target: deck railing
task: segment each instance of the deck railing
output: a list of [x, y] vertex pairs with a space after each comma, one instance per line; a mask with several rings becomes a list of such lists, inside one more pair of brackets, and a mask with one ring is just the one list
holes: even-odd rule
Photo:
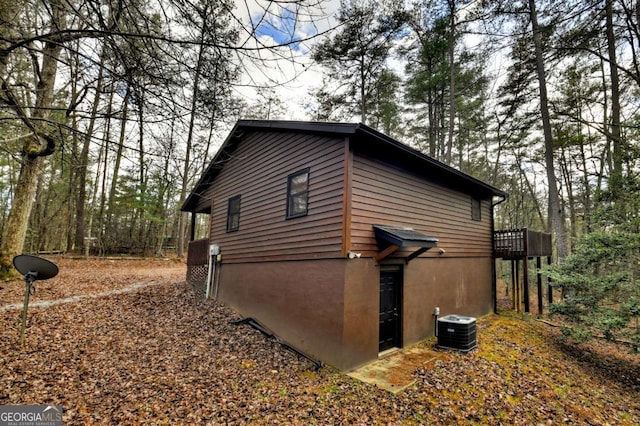
[[506, 259], [520, 259], [526, 257], [552, 256], [552, 243], [551, 234], [531, 230], [524, 228], [511, 230], [502, 230], [494, 231], [494, 257]]
[[524, 256], [524, 241], [525, 243], [524, 234], [524, 229], [518, 229], [516, 230], [500, 230], [494, 232], [494, 257], [499, 258], [519, 258]]

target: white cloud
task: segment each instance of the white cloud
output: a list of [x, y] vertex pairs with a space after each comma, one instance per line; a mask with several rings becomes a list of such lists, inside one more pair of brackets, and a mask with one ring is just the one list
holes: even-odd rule
[[[308, 94], [310, 89], [317, 86], [322, 80], [322, 69], [311, 60], [311, 50], [316, 38], [286, 47], [262, 50], [253, 54], [253, 60], [249, 60], [247, 56], [242, 57], [243, 73], [240, 86], [236, 90], [249, 104], [259, 99], [256, 94], [260, 86], [273, 88], [276, 94], [284, 103], [289, 111], [286, 117], [279, 118], [301, 120], [309, 119], [304, 107], [310, 100]], [[256, 40], [248, 38], [247, 32], [241, 33], [241, 38], [247, 47], [274, 46], [293, 40], [303, 40], [325, 32], [331, 29], [335, 22], [334, 16], [339, 6], [339, 1], [333, 0], [321, 3], [322, 7], [298, 7], [294, 12], [288, 4], [288, 9], [275, 3], [262, 0], [254, 0], [242, 1], [236, 0], [236, 15], [243, 23], [247, 29], [252, 29], [256, 23], [261, 23], [257, 32], [260, 37]]]

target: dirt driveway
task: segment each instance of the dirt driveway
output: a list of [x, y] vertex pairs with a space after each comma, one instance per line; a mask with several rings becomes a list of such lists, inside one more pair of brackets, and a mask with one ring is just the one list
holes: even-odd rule
[[[186, 275], [186, 265], [177, 259], [142, 259], [120, 258], [105, 259], [99, 258], [75, 258], [60, 256], [45, 257], [59, 266], [59, 274], [52, 279], [45, 281], [35, 281], [36, 290], [30, 298], [30, 302], [49, 301], [77, 296], [104, 293], [138, 284], [144, 284], [153, 282], [166, 281], [176, 282], [184, 280]], [[0, 307], [11, 304], [23, 304], [24, 296], [24, 281], [17, 279], [7, 282], [0, 283], [4, 289], [0, 291]]]

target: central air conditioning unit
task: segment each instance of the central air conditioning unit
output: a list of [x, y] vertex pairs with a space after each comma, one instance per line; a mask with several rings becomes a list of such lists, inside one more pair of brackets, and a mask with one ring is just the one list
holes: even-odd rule
[[476, 318], [458, 315], [448, 315], [442, 317], [437, 320], [437, 347], [467, 352], [473, 349], [477, 346]]

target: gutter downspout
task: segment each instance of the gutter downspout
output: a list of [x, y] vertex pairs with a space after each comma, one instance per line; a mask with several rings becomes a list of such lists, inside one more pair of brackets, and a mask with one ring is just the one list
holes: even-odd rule
[[221, 259], [221, 254], [216, 255], [214, 261], [217, 265], [218, 264], [217, 268], [214, 268], [213, 280], [214, 282], [214, 298], [217, 302], [218, 300], [219, 282], [220, 281]]
[[217, 280], [219, 273], [220, 265], [217, 264], [221, 261], [220, 247], [216, 244], [210, 244], [209, 249], [208, 268], [208, 272], [206, 284], [206, 294], [205, 298], [209, 299], [213, 292], [214, 299], [218, 301], [218, 284]]
[[495, 260], [495, 249], [494, 242], [495, 228], [494, 207], [504, 202], [508, 199], [508, 195], [502, 195], [502, 199], [495, 203], [491, 203], [491, 224], [492, 246], [492, 260], [491, 264], [492, 272], [492, 286], [493, 308], [494, 314], [497, 314], [497, 276]]
[[209, 255], [209, 259], [208, 272], [206, 282], [206, 288], [205, 299], [209, 299], [210, 297], [213, 277], [215, 276], [215, 256], [210, 253]]

